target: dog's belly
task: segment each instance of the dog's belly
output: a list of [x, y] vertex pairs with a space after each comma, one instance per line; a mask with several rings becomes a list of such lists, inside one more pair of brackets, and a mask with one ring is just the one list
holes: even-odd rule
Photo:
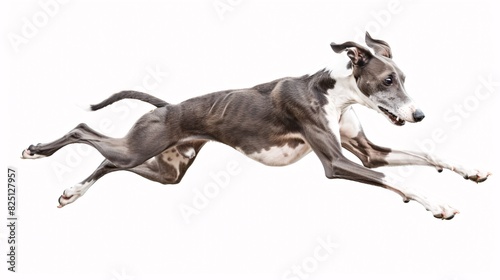
[[293, 143], [295, 144], [286, 143], [283, 145], [281, 144], [264, 148], [257, 152], [247, 153], [238, 148], [238, 150], [243, 153], [247, 156], [257, 161], [266, 165], [273, 166], [283, 166], [291, 164], [299, 160], [311, 151], [310, 146], [304, 142], [300, 144]]

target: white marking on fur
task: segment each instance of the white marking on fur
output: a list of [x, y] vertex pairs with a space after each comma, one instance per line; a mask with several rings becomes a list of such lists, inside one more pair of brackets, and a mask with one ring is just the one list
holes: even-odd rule
[[95, 180], [91, 180], [91, 181], [83, 183], [79, 183], [72, 187], [67, 189], [64, 191], [62, 196], [59, 201], [60, 203], [59, 208], [61, 208], [75, 201], [80, 197], [84, 195], [87, 190], [95, 183]]
[[340, 145], [340, 141], [339, 122], [342, 115], [354, 104], [361, 104], [369, 107], [362, 97], [364, 96], [359, 90], [352, 75], [344, 77], [331, 77], [336, 80], [334, 88], [327, 91], [327, 95], [328, 103], [324, 107], [329, 126], [332, 132]]
[[[162, 160], [168, 164], [174, 167], [176, 171], [176, 180], [180, 174], [180, 163], [188, 165], [190, 158], [186, 157], [182, 154], [175, 148], [169, 148], [168, 150], [162, 153]], [[192, 149], [192, 153], [194, 154], [194, 149]], [[189, 149], [187, 153], [189, 153], [190, 150]]]
[[[414, 189], [409, 187], [396, 187], [392, 185], [387, 188], [392, 190], [402, 195], [404, 200], [411, 200], [415, 201], [424, 206], [426, 210], [430, 211], [435, 217], [445, 219], [450, 219], [455, 215], [459, 213], [459, 211], [445, 203], [438, 202], [422, 193], [418, 192]], [[390, 186], [389, 182], [385, 182], [385, 186]]]
[[259, 152], [255, 152], [247, 155], [249, 157], [257, 161], [267, 165], [274, 166], [284, 166], [295, 162], [301, 158], [310, 151], [310, 147], [309, 147], [304, 144], [300, 144], [294, 148], [290, 147], [287, 143], [283, 146], [279, 147], [273, 146], [267, 149], [263, 149]]
[[146, 161], [146, 165], [156, 164], [156, 158], [154, 157], [152, 158], [151, 158]]
[[348, 110], [341, 116], [340, 125], [341, 134], [342, 136], [350, 139], [356, 137], [361, 131], [362, 133], [362, 128], [355, 112], [351, 107], [349, 110]]
[[416, 106], [415, 106], [414, 102], [410, 102], [406, 104], [397, 108], [396, 113], [396, 114], [404, 120], [410, 122], [415, 122], [414, 117], [413, 119], [413, 114], [416, 110]]
[[[291, 148], [288, 143], [282, 146], [273, 146], [266, 148], [261, 149], [259, 152], [255, 152], [248, 154], [239, 148], [235, 148], [250, 158], [266, 165], [273, 166], [283, 166], [291, 164], [299, 160], [311, 151], [310, 147], [307, 143], [301, 144]], [[302, 138], [300, 134], [289, 134], [283, 138], [294, 139], [300, 138], [305, 142]]]
[[64, 193], [67, 196], [72, 196], [77, 195], [82, 196], [95, 182], [95, 180], [91, 180], [91, 181], [83, 183], [79, 183], [74, 186], [70, 188], [65, 190]]
[[187, 150], [182, 153], [181, 154], [186, 158], [191, 159], [195, 157], [196, 153], [195, 149], [193, 147], [189, 147]]
[[359, 104], [365, 106], [369, 108], [376, 108], [376, 107], [372, 100], [371, 100], [359, 90], [354, 77], [352, 73], [347, 76], [337, 77], [331, 76], [336, 82], [334, 88], [328, 90], [328, 95], [333, 97], [336, 101], [336, 104], [339, 108], [342, 113], [346, 111], [351, 105], [355, 104]]
[[[325, 109], [329, 117], [332, 121], [336, 116], [340, 117], [343, 113], [347, 111], [352, 104], [359, 104], [365, 106], [378, 112], [387, 117], [378, 107], [382, 103], [377, 98], [385, 100], [388, 100], [388, 97], [384, 97], [384, 93], [376, 93], [368, 97], [361, 92], [357, 86], [354, 77], [352, 73], [344, 77], [334, 77], [332, 74], [332, 78], [336, 80], [335, 87], [332, 89], [328, 90], [327, 95], [329, 103], [333, 108]], [[413, 115], [417, 107], [411, 98], [408, 97], [409, 102], [400, 106], [393, 106], [393, 108], [386, 108], [389, 111], [405, 121], [414, 122]], [[334, 125], [331, 129], [337, 129]], [[334, 109], [338, 113], [333, 113]]]

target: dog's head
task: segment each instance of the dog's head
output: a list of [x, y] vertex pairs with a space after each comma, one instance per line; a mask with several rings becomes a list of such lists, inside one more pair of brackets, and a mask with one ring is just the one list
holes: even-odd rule
[[340, 44], [331, 43], [332, 48], [337, 54], [346, 51], [350, 61], [348, 67], [352, 67], [353, 73], [357, 86], [364, 97], [368, 106], [376, 111], [381, 113], [387, 117], [392, 123], [399, 126], [404, 125], [406, 121], [413, 122], [420, 122], [424, 117], [424, 113], [415, 105], [413, 101], [406, 92], [404, 85], [405, 77], [403, 73], [392, 60], [392, 54], [390, 46], [384, 41], [373, 39], [367, 31], [365, 39], [367, 45], [374, 50], [373, 54], [369, 49], [351, 41]]

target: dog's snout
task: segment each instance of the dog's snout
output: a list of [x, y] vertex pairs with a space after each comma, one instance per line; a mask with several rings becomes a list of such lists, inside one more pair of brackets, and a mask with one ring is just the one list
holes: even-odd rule
[[418, 109], [416, 109], [413, 114], [413, 120], [414, 118], [415, 122], [419, 122], [423, 120], [425, 117], [425, 116], [422, 110]]

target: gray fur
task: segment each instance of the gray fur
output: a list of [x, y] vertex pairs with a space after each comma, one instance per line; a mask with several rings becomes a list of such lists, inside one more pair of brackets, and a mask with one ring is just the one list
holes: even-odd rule
[[[350, 59], [354, 78], [348, 76], [358, 89], [345, 88], [335, 92], [338, 82], [329, 71], [321, 70], [314, 74], [297, 77], [286, 77], [245, 89], [225, 90], [189, 99], [179, 104], [171, 104], [148, 94], [135, 91], [121, 91], [90, 108], [97, 110], [123, 99], [130, 98], [150, 103], [157, 107], [141, 117], [123, 138], [114, 138], [103, 135], [84, 124], [79, 125], [58, 140], [48, 143], [29, 146], [22, 154], [23, 158], [38, 158], [51, 155], [66, 145], [77, 143], [86, 144], [95, 148], [106, 158], [95, 172], [79, 184], [76, 189], [67, 189], [59, 199], [60, 207], [73, 202], [101, 177], [111, 172], [122, 170], [133, 172], [146, 178], [164, 184], [175, 184], [179, 182], [206, 142], [216, 141], [234, 148], [249, 156], [285, 146], [292, 150], [298, 147], [307, 147], [314, 152], [322, 164], [327, 178], [337, 178], [357, 181], [390, 189], [401, 195], [404, 201], [415, 200], [421, 203], [438, 218], [452, 218], [458, 211], [448, 206], [436, 205], [428, 202], [426, 198], [406, 189], [393, 186], [388, 183], [384, 174], [370, 169], [377, 166], [410, 164], [434, 166], [439, 170], [448, 168], [475, 182], [484, 181], [490, 173], [471, 173], [447, 164], [423, 153], [398, 151], [375, 145], [367, 139], [352, 109], [345, 110], [339, 115], [337, 131], [331, 125], [332, 118], [324, 108], [338, 108], [332, 103], [332, 94], [351, 94], [354, 101], [364, 98], [382, 105], [371, 109], [384, 113], [395, 125], [403, 125], [405, 121], [400, 119], [398, 108], [410, 99], [404, 89], [404, 75], [391, 59], [392, 55], [389, 45], [384, 41], [372, 39], [368, 33], [366, 39], [368, 45], [376, 51], [373, 55], [370, 50], [355, 43], [331, 44], [332, 49], [336, 52], [346, 51]], [[420, 109], [414, 107], [412, 116], [406, 116], [411, 123], [421, 121], [424, 116]], [[342, 153], [342, 146], [358, 157], [364, 166], [348, 160]], [[391, 77], [391, 84], [387, 85], [387, 77]]]

